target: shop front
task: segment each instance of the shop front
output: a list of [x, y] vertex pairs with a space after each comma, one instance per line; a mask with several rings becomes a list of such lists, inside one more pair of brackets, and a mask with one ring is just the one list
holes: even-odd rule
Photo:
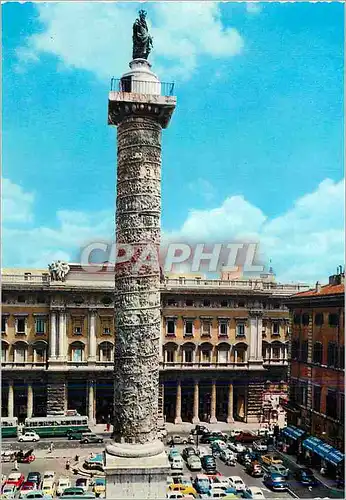
[[344, 454], [318, 438], [311, 436], [303, 441], [302, 446], [304, 450], [304, 457], [307, 463], [312, 467], [318, 468], [322, 474], [335, 479], [339, 473], [340, 474], [344, 460]]

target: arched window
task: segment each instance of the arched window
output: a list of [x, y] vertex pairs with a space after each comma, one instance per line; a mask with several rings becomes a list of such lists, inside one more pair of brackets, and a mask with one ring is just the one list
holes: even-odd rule
[[163, 346], [164, 356], [164, 361], [167, 363], [172, 363], [176, 361], [176, 353], [178, 348], [177, 344], [170, 342]]
[[113, 361], [113, 344], [110, 342], [102, 342], [99, 346], [99, 360], [102, 362], [109, 362]]
[[229, 355], [230, 345], [226, 343], [222, 343], [218, 345], [217, 350], [217, 361], [218, 363], [227, 364], [229, 360]]
[[237, 363], [245, 363], [247, 360], [247, 345], [243, 343], [239, 343], [234, 346], [233, 351], [234, 362]]
[[43, 341], [37, 341], [32, 344], [33, 352], [33, 362], [36, 363], [42, 363], [46, 362], [47, 344], [47, 342]]
[[28, 344], [24, 341], [17, 341], [13, 346], [13, 361], [16, 363], [23, 363], [27, 361]]
[[8, 361], [9, 345], [10, 344], [6, 341], [2, 340], [2, 346], [1, 359], [2, 363], [4, 363]]
[[309, 324], [310, 319], [310, 315], [308, 313], [304, 313], [302, 316], [302, 323], [304, 326], [308, 326]]
[[70, 360], [76, 363], [85, 361], [84, 360], [84, 350], [85, 346], [84, 343], [80, 342], [73, 342], [70, 346]]
[[323, 364], [323, 344], [320, 342], [316, 342], [314, 343], [313, 352], [313, 361], [314, 363]]

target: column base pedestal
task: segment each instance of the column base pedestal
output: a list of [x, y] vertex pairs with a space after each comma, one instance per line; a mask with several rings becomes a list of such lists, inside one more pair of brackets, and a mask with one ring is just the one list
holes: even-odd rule
[[193, 417], [192, 419], [192, 423], [195, 424], [199, 424], [200, 422], [200, 421], [199, 417]]
[[211, 417], [210, 419], [210, 423], [213, 424], [217, 423], [218, 422], [216, 417]]
[[[132, 452], [129, 457], [126, 449], [131, 447], [127, 446], [124, 451], [124, 456], [118, 456], [108, 452], [115, 450], [111, 444], [105, 451], [105, 467], [104, 467], [106, 478], [106, 498], [117, 500], [131, 499], [156, 500], [166, 500], [167, 477], [170, 473], [170, 467], [168, 459], [162, 444], [162, 448], [157, 455], [150, 455], [149, 449], [149, 457], [145, 452], [147, 445], [136, 445], [139, 456], [134, 456]], [[121, 444], [117, 444], [115, 448], [119, 449], [121, 454]]]
[[232, 417], [228, 417], [227, 419], [227, 423], [234, 423], [234, 418]]
[[174, 424], [182, 424], [182, 420], [181, 417], [176, 417], [174, 421]]

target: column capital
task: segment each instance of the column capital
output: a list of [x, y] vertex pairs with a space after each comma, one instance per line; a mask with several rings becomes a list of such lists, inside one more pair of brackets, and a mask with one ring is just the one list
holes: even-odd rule
[[253, 309], [249, 310], [249, 317], [252, 318], [256, 317], [261, 318], [262, 318], [264, 313], [263, 310], [257, 309]]
[[94, 315], [98, 313], [98, 308], [94, 307], [90, 307], [88, 310], [88, 311], [90, 315]]

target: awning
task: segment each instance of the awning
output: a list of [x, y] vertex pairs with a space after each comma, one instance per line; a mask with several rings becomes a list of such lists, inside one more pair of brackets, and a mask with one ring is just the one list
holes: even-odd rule
[[287, 436], [292, 439], [296, 440], [300, 438], [304, 433], [305, 431], [294, 426], [288, 426], [282, 430], [282, 434], [286, 435]]
[[315, 437], [311, 436], [303, 441], [302, 445], [309, 450], [317, 454], [327, 461], [335, 465], [339, 463], [344, 459], [344, 455], [339, 451], [334, 448], [330, 445]]
[[342, 454], [339, 450], [335, 449], [334, 449], [326, 456], [326, 460], [333, 464], [333, 465], [337, 465], [342, 461], [345, 459], [344, 454]]

